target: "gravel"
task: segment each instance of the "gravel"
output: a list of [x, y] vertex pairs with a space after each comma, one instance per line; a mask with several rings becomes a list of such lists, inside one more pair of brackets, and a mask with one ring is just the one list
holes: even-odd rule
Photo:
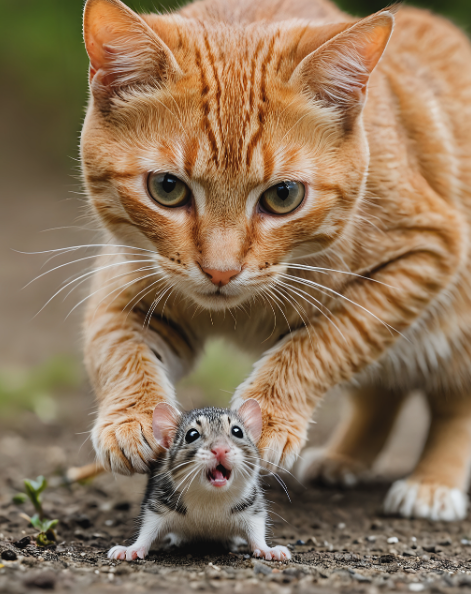
[[[0, 426], [0, 593], [23, 594], [44, 591], [111, 594], [137, 594], [156, 591], [181, 594], [193, 591], [252, 594], [264, 592], [284, 594], [381, 594], [385, 592], [424, 592], [434, 594], [450, 594], [471, 591], [471, 521], [448, 523], [383, 517], [380, 506], [389, 485], [376, 483], [349, 491], [331, 488], [305, 488], [286, 477], [292, 504], [275, 481], [266, 479], [265, 487], [272, 511], [271, 539], [274, 544], [282, 544], [291, 548], [292, 558], [288, 563], [253, 560], [247, 547], [242, 547], [236, 552], [225, 551], [220, 547], [200, 544], [179, 549], [152, 550], [148, 559], [129, 563], [107, 559], [106, 552], [113, 545], [129, 542], [133, 534], [145, 481], [144, 476], [120, 477], [103, 476], [88, 484], [50, 488], [43, 494], [46, 516], [59, 519], [57, 546], [42, 550], [35, 545], [34, 531], [18, 513], [34, 513], [29, 503], [19, 507], [10, 500], [21, 488], [23, 478], [55, 474], [58, 443], [63, 449], [61, 457], [74, 465], [82, 439], [71, 426], [58, 427], [42, 434], [27, 425], [8, 435], [9, 445], [14, 437], [15, 448], [2, 448], [4, 429]], [[53, 457], [47, 457], [51, 447], [55, 448]]]

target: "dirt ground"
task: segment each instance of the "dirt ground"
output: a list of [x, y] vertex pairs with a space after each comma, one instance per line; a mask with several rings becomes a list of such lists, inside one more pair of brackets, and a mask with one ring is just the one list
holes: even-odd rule
[[[47, 589], [75, 592], [149, 592], [154, 591], [182, 593], [190, 590], [252, 593], [256, 592], [305, 593], [354, 592], [372, 594], [380, 591], [445, 592], [471, 591], [471, 520], [452, 524], [382, 517], [380, 505], [388, 487], [384, 480], [349, 491], [301, 486], [287, 477], [291, 503], [276, 482], [266, 479], [267, 497], [271, 502], [273, 543], [288, 545], [294, 556], [289, 563], [255, 561], [243, 548], [236, 554], [218, 549], [187, 548], [182, 550], [152, 551], [148, 560], [129, 563], [108, 560], [105, 553], [112, 545], [129, 541], [133, 534], [145, 481], [144, 476], [122, 477], [103, 476], [86, 485], [60, 486], [60, 470], [93, 459], [90, 446], [78, 429], [84, 429], [92, 403], [90, 394], [81, 391], [64, 395], [60, 400], [59, 422], [43, 424], [31, 413], [25, 413], [7, 425], [0, 423], [0, 555], [0, 592], [19, 594]], [[51, 486], [44, 495], [46, 516], [59, 519], [57, 546], [48, 550], [40, 549], [34, 544], [34, 532], [19, 514], [33, 512], [28, 502], [20, 507], [11, 502], [12, 495], [21, 489], [23, 477], [34, 477], [40, 473], [50, 477]], [[389, 447], [382, 466], [391, 467], [405, 459], [400, 448], [407, 442], [410, 453], [414, 448], [411, 426], [406, 423]], [[326, 405], [316, 430], [317, 441], [323, 441], [331, 429], [339, 402], [335, 397]], [[415, 400], [404, 414], [404, 420], [421, 418], [420, 402]]]

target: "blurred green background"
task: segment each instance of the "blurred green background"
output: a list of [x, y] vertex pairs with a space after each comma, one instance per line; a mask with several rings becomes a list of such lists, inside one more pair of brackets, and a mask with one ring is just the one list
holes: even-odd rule
[[[11, 418], [17, 410], [29, 409], [45, 423], [53, 420], [58, 411], [52, 395], [78, 389], [84, 392], [80, 369], [80, 313], [64, 321], [74, 302], [55, 301], [35, 319], [35, 314], [49, 298], [68, 274], [58, 272], [22, 291], [20, 287], [40, 273], [44, 258], [19, 254], [11, 250], [38, 251], [98, 240], [89, 221], [83, 218], [83, 198], [76, 178], [79, 134], [87, 97], [87, 58], [82, 41], [81, 28], [82, 0], [0, 0], [0, 207], [0, 283], [0, 416]], [[198, 371], [180, 387], [188, 406], [203, 402], [228, 402], [229, 394], [250, 369], [250, 361], [243, 355], [218, 344], [212, 344]], [[471, 0], [417, 0], [415, 4], [443, 13], [467, 30], [471, 25]], [[385, 0], [341, 0], [338, 4], [351, 13], [363, 15], [385, 7]], [[137, 10], [148, 11], [172, 8], [176, 3], [151, 0], [129, 0], [128, 5]], [[89, 409], [92, 396], [88, 393], [83, 398], [83, 410]]]

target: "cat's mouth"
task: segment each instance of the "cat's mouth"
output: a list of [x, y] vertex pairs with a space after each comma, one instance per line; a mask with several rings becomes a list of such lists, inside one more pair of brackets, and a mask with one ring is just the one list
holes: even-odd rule
[[229, 480], [231, 476], [232, 470], [225, 468], [221, 463], [214, 468], [209, 470], [207, 474], [207, 478], [212, 485], [219, 488], [225, 486]]

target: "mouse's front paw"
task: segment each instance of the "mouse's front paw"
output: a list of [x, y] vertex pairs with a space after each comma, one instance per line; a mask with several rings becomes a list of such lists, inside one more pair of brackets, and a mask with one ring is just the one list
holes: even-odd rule
[[253, 556], [267, 560], [272, 560], [283, 561], [291, 559], [291, 554], [288, 548], [280, 545], [279, 546], [255, 549], [253, 552]]
[[122, 546], [115, 546], [109, 550], [108, 554], [108, 558], [111, 559], [124, 560], [131, 561], [139, 559], [144, 559], [147, 555], [148, 551], [143, 547], [136, 547], [132, 546], [128, 547]]
[[98, 460], [105, 469], [122, 474], [129, 475], [135, 472], [144, 473], [148, 472], [149, 463], [156, 458], [159, 448], [154, 438], [152, 430], [152, 415], [142, 414], [132, 415], [108, 416], [99, 417], [92, 431], [92, 440]]

